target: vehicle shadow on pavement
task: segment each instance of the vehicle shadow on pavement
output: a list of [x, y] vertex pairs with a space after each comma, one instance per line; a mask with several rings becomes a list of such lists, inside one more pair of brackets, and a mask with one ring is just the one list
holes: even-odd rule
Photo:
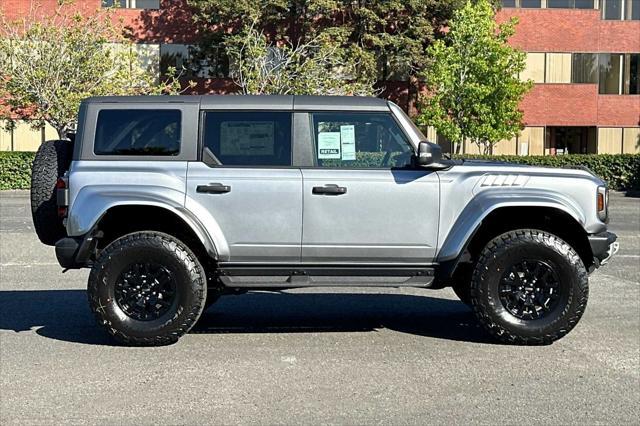
[[400, 332], [435, 338], [482, 343], [494, 343], [485, 333], [469, 308], [459, 301], [418, 295], [391, 294], [341, 293], [269, 293], [253, 292], [239, 296], [224, 296], [205, 312], [191, 333], [294, 333], [317, 332], [367, 332], [385, 328]]
[[[489, 344], [493, 343], [480, 327], [469, 308], [458, 301], [425, 296], [394, 294], [330, 293], [281, 293], [251, 292], [240, 296], [224, 296], [204, 313], [191, 333], [302, 333], [325, 332], [370, 332], [385, 328], [399, 332], [434, 338]], [[111, 345], [115, 344], [96, 323], [88, 307], [86, 292], [82, 290], [48, 290], [44, 291], [0, 291], [0, 331], [22, 332], [32, 330], [41, 336], [62, 341], [98, 345]]]

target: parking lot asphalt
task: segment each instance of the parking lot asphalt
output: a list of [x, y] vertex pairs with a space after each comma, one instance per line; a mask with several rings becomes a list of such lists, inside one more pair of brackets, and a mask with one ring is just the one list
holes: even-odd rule
[[621, 250], [610, 264], [591, 275], [589, 304], [582, 320], [570, 334], [552, 345], [539, 347], [505, 346], [490, 341], [465, 305], [458, 301], [451, 290], [391, 289], [310, 289], [223, 297], [205, 313], [193, 331], [173, 346], [157, 348], [116, 347], [94, 322], [86, 301], [87, 270], [61, 272], [51, 247], [41, 245], [33, 233], [27, 192], [0, 192], [0, 424], [202, 424], [306, 424], [329, 423], [366, 424], [376, 423], [397, 424], [454, 423], [637, 424], [640, 417], [640, 198], [611, 195], [611, 229], [619, 235]]

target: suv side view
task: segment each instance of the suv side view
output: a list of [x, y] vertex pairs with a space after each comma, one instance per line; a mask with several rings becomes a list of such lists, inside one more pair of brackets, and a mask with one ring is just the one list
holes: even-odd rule
[[382, 99], [359, 97], [272, 96], [93, 97], [81, 103], [75, 140], [43, 143], [34, 160], [32, 186], [32, 213], [37, 234], [43, 243], [54, 246], [62, 268], [91, 268], [88, 285], [89, 304], [99, 323], [121, 343], [136, 345], [172, 344], [191, 329], [203, 311], [224, 294], [239, 294], [251, 289], [270, 290], [316, 286], [408, 286], [436, 289], [451, 286], [492, 336], [506, 343], [547, 344], [570, 332], [583, 314], [588, 298], [588, 273], [603, 264], [617, 251], [616, 235], [607, 232], [608, 194], [604, 182], [587, 170], [530, 167], [501, 163], [444, 160], [439, 147], [429, 142], [398, 106]]

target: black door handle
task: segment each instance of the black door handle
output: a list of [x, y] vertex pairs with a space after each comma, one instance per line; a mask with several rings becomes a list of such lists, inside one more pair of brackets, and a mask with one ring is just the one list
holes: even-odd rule
[[312, 192], [314, 194], [338, 195], [346, 194], [348, 188], [339, 186], [334, 184], [329, 184], [331, 185], [319, 186], [313, 187]]
[[220, 183], [213, 183], [206, 185], [198, 185], [196, 189], [197, 193], [201, 193], [216, 194], [227, 193], [231, 191], [231, 187], [227, 185], [224, 185]]

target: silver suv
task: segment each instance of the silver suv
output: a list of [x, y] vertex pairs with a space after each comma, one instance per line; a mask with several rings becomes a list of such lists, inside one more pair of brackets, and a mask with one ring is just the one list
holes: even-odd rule
[[121, 343], [140, 345], [170, 344], [191, 329], [205, 308], [222, 295], [253, 291], [316, 286], [408, 286], [435, 289], [451, 286], [491, 335], [505, 343], [546, 344], [563, 336], [575, 326], [585, 310], [588, 293], [588, 273], [606, 262], [617, 249], [616, 236], [607, 231], [608, 198], [605, 183], [588, 170], [539, 168], [500, 163], [446, 160], [396, 104], [376, 98], [292, 96], [183, 96], [175, 97], [109, 97], [85, 99], [79, 112], [77, 133], [72, 141], [53, 141], [43, 144], [33, 164], [32, 205], [35, 228], [42, 243], [53, 245], [62, 268], [91, 268], [88, 285], [89, 303], [100, 324]]

